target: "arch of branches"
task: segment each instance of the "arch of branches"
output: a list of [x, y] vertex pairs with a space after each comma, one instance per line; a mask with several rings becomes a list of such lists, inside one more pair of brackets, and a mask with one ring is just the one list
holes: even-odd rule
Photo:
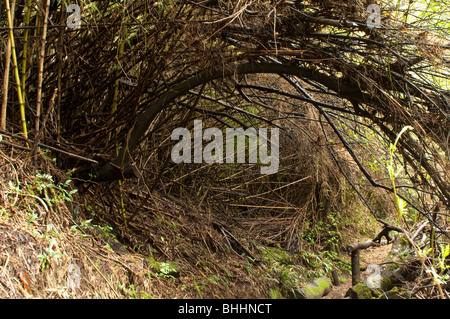
[[[244, 102], [261, 103], [267, 108], [276, 106], [261, 102], [263, 97], [271, 94], [311, 104], [333, 130], [342, 145], [358, 166], [371, 185], [387, 189], [393, 188], [376, 181], [358, 158], [346, 136], [339, 128], [339, 121], [353, 119], [355, 123], [362, 122], [385, 139], [386, 143], [392, 143], [405, 125], [413, 128], [402, 136], [398, 144], [399, 154], [414, 185], [436, 196], [445, 205], [449, 206], [450, 190], [448, 167], [450, 130], [449, 117], [449, 91], [441, 84], [447, 80], [448, 52], [445, 29], [430, 30], [430, 24], [420, 24], [420, 18], [409, 24], [398, 17], [415, 13], [412, 8], [400, 9], [387, 2], [382, 4], [385, 14], [382, 28], [368, 28], [366, 23], [367, 15], [361, 2], [326, 4], [313, 2], [308, 5], [297, 2], [281, 1], [273, 6], [255, 1], [247, 1], [236, 7], [231, 7], [224, 2], [204, 4], [189, 2], [183, 6], [173, 6], [158, 14], [174, 20], [189, 14], [198, 19], [195, 24], [175, 24], [184, 35], [174, 31], [173, 37], [178, 36], [177, 41], [168, 41], [174, 47], [167, 50], [174, 55], [172, 59], [152, 53], [152, 58], [157, 57], [163, 66], [151, 64], [142, 69], [132, 93], [124, 96], [122, 105], [139, 104], [132, 127], [121, 126], [122, 147], [117, 157], [109, 163], [93, 169], [97, 180], [121, 179], [125, 175], [137, 147], [148, 137], [149, 128], [157, 117], [175, 104], [193, 108], [199, 99], [222, 103], [224, 112], [238, 112], [236, 106]], [[249, 74], [274, 74], [287, 85], [277, 88], [243, 80]], [[198, 89], [212, 82], [226, 93], [218, 100]], [[316, 99], [311, 91], [340, 100], [329, 103]], [[189, 62], [179, 74], [174, 70], [180, 67], [179, 56]], [[216, 80], [233, 79], [232, 88]], [[141, 39], [137, 36], [126, 41], [137, 43]], [[148, 90], [149, 78], [154, 79], [150, 86], [156, 90]], [[266, 122], [274, 124], [274, 120], [265, 117]], [[196, 98], [186, 101], [190, 95]], [[209, 112], [205, 106], [201, 112]], [[158, 32], [169, 32], [163, 28]], [[253, 97], [249, 99], [249, 89]], [[144, 50], [142, 57], [149, 52]], [[434, 32], [432, 36], [424, 34]]]
[[[34, 156], [41, 146], [59, 154], [57, 162], [63, 168], [73, 170], [74, 177], [87, 185], [107, 181], [98, 187], [94, 197], [112, 184], [107, 182], [132, 177], [125, 200], [137, 195], [132, 190], [147, 187], [147, 199], [156, 187], [166, 190], [181, 189], [180, 194], [201, 193], [201, 202], [209, 194], [215, 201], [209, 207], [244, 201], [242, 221], [254, 227], [253, 208], [266, 208], [258, 226], [263, 237], [296, 249], [306, 224], [316, 217], [310, 211], [327, 202], [334, 190], [329, 179], [319, 175], [344, 176], [372, 212], [366, 189], [396, 190], [399, 196], [448, 237], [448, 233], [437, 221], [437, 213], [442, 214], [448, 225], [450, 204], [450, 34], [448, 1], [280, 0], [133, 0], [78, 0], [82, 21], [80, 29], [67, 26], [69, 0], [0, 0], [0, 54], [3, 79], [0, 133], [16, 139], [19, 131], [29, 140], [20, 147], [4, 138], [1, 143]], [[275, 126], [282, 128], [283, 164], [279, 173], [263, 179], [250, 174], [251, 170], [245, 167], [237, 172], [223, 165], [215, 171], [207, 165], [183, 167], [169, 164], [170, 130], [178, 126], [189, 127], [195, 118], [209, 119], [213, 125], [246, 127]], [[392, 183], [386, 169], [390, 146], [401, 133], [395, 154], [396, 171], [402, 166], [401, 178]], [[375, 2], [380, 8], [381, 26], [369, 27], [367, 7]], [[129, 200], [133, 213], [123, 219], [130, 222], [147, 201], [141, 200], [137, 207]], [[102, 202], [104, 207], [117, 208], [117, 198], [111, 191], [110, 204]], [[230, 187], [227, 182], [236, 176], [243, 177]], [[382, 206], [387, 206], [387, 198], [381, 198]]]
[[[22, 70], [27, 117], [43, 124], [29, 134], [51, 145], [90, 157], [100, 153], [112, 157], [102, 164], [77, 170], [78, 178], [101, 181], [121, 179], [127, 175], [139, 149], [152, 139], [152, 133], [165, 117], [180, 113], [180, 108], [208, 115], [218, 120], [230, 119], [238, 122], [242, 116], [275, 125], [283, 118], [302, 117], [300, 103], [311, 105], [334, 133], [326, 139], [338, 141], [371, 185], [387, 189], [392, 187], [374, 178], [356, 153], [349, 133], [364, 135], [367, 128], [387, 143], [392, 143], [404, 127], [412, 126], [399, 141], [397, 154], [411, 182], [405, 189], [413, 188], [450, 206], [449, 144], [450, 132], [448, 77], [449, 43], [445, 2], [433, 4], [441, 7], [441, 11], [427, 6], [415, 8], [406, 2], [379, 1], [383, 24], [378, 28], [368, 28], [367, 2], [361, 1], [229, 1], [162, 1], [141, 0], [124, 2], [110, 1], [81, 1], [83, 23], [80, 29], [69, 29], [65, 24], [68, 14], [64, 9], [69, 3], [62, 0], [60, 8], [48, 7], [46, 2], [16, 1], [14, 31], [18, 37], [16, 47], [18, 58], [28, 61], [29, 70]], [[17, 131], [18, 112], [10, 111], [8, 124]], [[252, 112], [241, 105], [274, 111], [276, 116]], [[8, 110], [15, 110], [14, 86], [10, 86]], [[261, 80], [248, 80], [250, 75], [268, 75], [273, 82]], [[26, 42], [20, 35], [30, 29], [36, 33]], [[9, 26], [1, 25], [2, 39], [8, 39]], [[282, 100], [290, 105], [289, 110], [281, 110], [276, 102]], [[344, 131], [341, 125], [344, 121], [351, 129]], [[32, 12], [31, 19], [26, 19], [26, 12]], [[41, 105], [47, 107], [40, 116]], [[26, 55], [28, 51], [41, 53]]]

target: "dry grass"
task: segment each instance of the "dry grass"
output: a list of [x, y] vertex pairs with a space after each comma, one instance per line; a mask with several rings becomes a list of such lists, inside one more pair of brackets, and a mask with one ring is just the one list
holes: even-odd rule
[[[8, 157], [2, 152], [1, 168], [4, 175], [0, 182], [2, 194], [0, 225], [0, 297], [5, 298], [217, 298], [261, 298], [266, 296], [266, 291], [273, 283], [263, 274], [264, 270], [252, 264], [248, 257], [240, 254], [248, 243], [243, 239], [238, 239], [225, 226], [212, 220], [212, 216], [200, 208], [189, 209], [189, 205], [179, 204], [154, 192], [151, 201], [143, 205], [142, 212], [129, 223], [129, 233], [123, 236], [130, 248], [113, 241], [113, 230], [105, 227], [102, 235], [96, 217], [87, 228], [83, 214], [75, 219], [71, 212], [80, 204], [77, 198], [69, 201], [48, 204], [45, 195], [36, 193], [36, 175], [28, 171], [27, 161]], [[159, 272], [152, 265], [152, 260], [163, 262], [177, 262], [181, 271], [173, 276]], [[73, 290], [69, 284], [74, 265], [78, 266], [81, 274], [80, 285]], [[106, 220], [91, 197], [94, 213], [89, 207], [91, 214]], [[41, 161], [41, 165], [56, 174], [50, 162]], [[13, 187], [8, 183], [20, 180], [20, 187]], [[89, 191], [83, 199], [89, 198]]]

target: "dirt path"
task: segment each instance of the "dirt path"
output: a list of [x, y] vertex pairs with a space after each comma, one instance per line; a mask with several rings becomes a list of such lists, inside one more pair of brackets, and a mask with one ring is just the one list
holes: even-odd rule
[[[381, 264], [387, 256], [391, 250], [392, 244], [379, 247], [372, 247], [368, 249], [361, 250], [361, 266], [366, 266], [370, 264]], [[339, 286], [333, 288], [331, 292], [322, 299], [344, 299], [345, 294], [351, 287], [351, 276], [344, 277], [347, 281]], [[364, 271], [362, 271], [361, 274], [362, 279], [366, 278], [365, 277]]]

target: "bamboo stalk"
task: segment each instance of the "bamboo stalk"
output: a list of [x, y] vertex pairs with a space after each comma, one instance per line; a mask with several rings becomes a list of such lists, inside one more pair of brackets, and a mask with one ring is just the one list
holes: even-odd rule
[[63, 44], [64, 30], [63, 30], [59, 39], [58, 48], [57, 46], [58, 54], [58, 71], [57, 86], [58, 90], [56, 110], [56, 139], [57, 143], [60, 143], [61, 137], [61, 110], [62, 80], [61, 82], [62, 74], [62, 63], [63, 65], [62, 50]]
[[[0, 127], [2, 130], [6, 130], [7, 105], [8, 99], [9, 74], [10, 69], [11, 57], [11, 43], [10, 39], [8, 39], [7, 46], [5, 52], [5, 70], [3, 84], [3, 96], [1, 112]], [[13, 2], [13, 8], [14, 6], [14, 0]]]
[[23, 134], [26, 139], [28, 138], [28, 134], [27, 129], [25, 111], [25, 107], [23, 99], [22, 90], [19, 74], [18, 68], [17, 57], [15, 48], [15, 44], [13, 30], [13, 21], [10, 4], [9, 0], [5, 0], [6, 4], [8, 24], [12, 55], [13, 66], [15, 78], [17, 85], [17, 89], [20, 111], [22, 128]]
[[40, 126], [40, 117], [42, 105], [42, 87], [44, 67], [45, 49], [47, 31], [49, 11], [50, 4], [50, 0], [42, 0], [47, 2], [45, 2], [45, 8], [43, 28], [41, 42], [41, 47], [39, 59], [38, 81], [37, 88], [36, 116], [35, 119], [35, 131], [36, 136], [38, 135]]
[[[24, 102], [26, 99], [26, 89], [25, 91], [26, 75], [27, 56], [28, 48], [28, 43], [29, 29], [27, 28], [25, 29], [24, 38], [23, 56], [22, 63], [22, 78], [21, 85], [23, 89], [23, 93], [22, 91]], [[31, 14], [31, 0], [28, 0], [25, 7], [26, 13], [26, 26], [30, 26], [29, 25]]]
[[[125, 24], [123, 31], [123, 36], [120, 43], [118, 50], [117, 60], [116, 73], [116, 78], [114, 92], [113, 103], [111, 111], [114, 117], [116, 112], [118, 108], [118, 103], [119, 85], [120, 67], [121, 59], [123, 55], [124, 46], [127, 36], [127, 28]], [[122, 214], [125, 229], [128, 231], [128, 226], [124, 204], [123, 191], [122, 183], [119, 179], [118, 184], [120, 196], [120, 210]], [[115, 148], [116, 156], [120, 155], [119, 154], [119, 145], [116, 140], [115, 144]], [[114, 129], [114, 138], [117, 133], [117, 126]]]
[[[7, 44], [7, 45], [5, 53], [5, 69], [3, 85], [3, 96], [1, 113], [0, 118], [0, 127], [2, 130], [6, 130], [7, 107], [8, 97], [9, 75], [11, 59], [11, 42], [9, 38]], [[13, 0], [11, 4], [11, 10], [14, 15], [15, 9], [15, 0]], [[14, 16], [13, 15], [12, 20], [14, 20]]]

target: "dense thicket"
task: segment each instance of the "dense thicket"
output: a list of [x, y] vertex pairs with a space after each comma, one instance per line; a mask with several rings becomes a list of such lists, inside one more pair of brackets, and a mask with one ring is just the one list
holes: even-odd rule
[[[446, 2], [423, 4], [379, 1], [381, 25], [373, 26], [367, 9], [371, 1], [228, 1], [224, 0], [194, 1], [80, 1], [81, 27], [72, 29], [67, 25], [69, 1], [19, 1], [15, 2], [14, 35], [19, 72], [24, 72], [23, 103], [16, 92], [17, 82], [11, 73], [8, 90], [1, 92], [7, 106], [5, 133], [22, 133], [19, 104], [24, 104], [31, 149], [35, 145], [53, 147], [61, 168], [70, 169], [80, 182], [90, 180], [104, 187], [112, 186], [107, 182], [127, 179], [125, 196], [110, 198], [119, 211], [127, 211], [129, 224], [143, 207], [130, 208], [137, 193], [148, 199], [156, 189], [183, 199], [193, 198], [219, 212], [226, 212], [245, 227], [258, 229], [260, 236], [296, 251], [300, 246], [299, 239], [307, 221], [327, 218], [349, 201], [346, 194], [351, 190], [377, 218], [397, 209], [389, 200], [394, 192], [407, 203], [411, 213], [435, 223], [434, 207], [445, 220], [450, 206], [450, 93], [448, 89], [449, 43]], [[218, 127], [278, 127], [282, 129], [280, 139], [280, 171], [268, 176], [259, 176], [259, 166], [245, 164], [223, 165], [195, 164], [177, 165], [170, 160], [172, 130], [180, 126], [192, 128], [194, 119], [203, 119], [206, 125]], [[395, 168], [403, 167], [402, 179], [393, 182], [389, 175], [389, 147], [405, 127], [412, 127], [401, 135], [395, 153]], [[6, 47], [9, 38], [7, 22], [1, 22], [2, 46]], [[1, 3], [1, 21], [7, 21], [7, 5]], [[407, 220], [406, 228], [412, 227], [417, 219]], [[436, 224], [446, 237], [445, 226]], [[6, 62], [7, 50], [1, 55]], [[27, 60], [26, 69], [20, 64]]]

